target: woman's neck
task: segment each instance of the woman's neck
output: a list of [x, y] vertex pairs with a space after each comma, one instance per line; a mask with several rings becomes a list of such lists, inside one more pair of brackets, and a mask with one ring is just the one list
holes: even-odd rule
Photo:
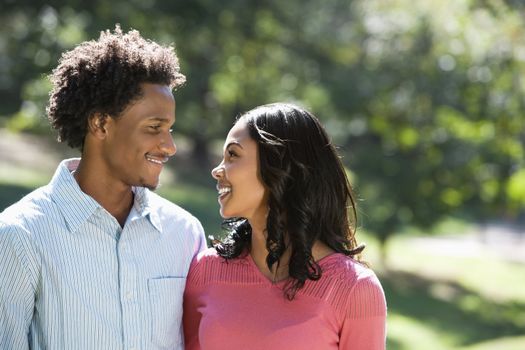
[[[269, 252], [266, 246], [267, 235], [265, 230], [254, 228], [252, 226], [252, 233], [250, 253], [258, 269], [270, 280], [276, 282], [288, 278], [289, 274], [289, 263], [292, 251], [290, 246], [288, 245], [283, 255], [280, 257], [279, 262], [273, 265], [271, 270], [267, 267], [266, 259]], [[321, 241], [316, 241], [312, 248], [312, 256], [314, 261], [318, 261], [327, 256], [336, 252]]]
[[276, 282], [286, 279], [289, 275], [288, 268], [291, 251], [290, 247], [287, 247], [283, 255], [279, 259], [279, 261], [273, 264], [271, 270], [269, 268], [266, 262], [267, 257], [269, 252], [266, 246], [267, 235], [266, 230], [254, 228], [252, 226], [252, 234], [250, 252], [251, 256], [261, 273], [270, 280]]

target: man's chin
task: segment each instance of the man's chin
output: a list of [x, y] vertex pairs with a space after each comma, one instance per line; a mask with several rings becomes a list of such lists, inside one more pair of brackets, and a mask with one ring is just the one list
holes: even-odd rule
[[153, 191], [157, 190], [160, 186], [160, 185], [158, 182], [154, 184], [144, 184], [143, 187], [145, 187], [152, 191]]
[[142, 179], [140, 186], [143, 187], [144, 187], [152, 191], [155, 191], [160, 185], [158, 180], [154, 182], [152, 181], [147, 181], [144, 179]]

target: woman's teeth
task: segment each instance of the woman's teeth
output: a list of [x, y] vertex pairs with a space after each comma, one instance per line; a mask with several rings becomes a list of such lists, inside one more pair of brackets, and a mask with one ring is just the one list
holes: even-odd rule
[[231, 188], [229, 187], [223, 187], [218, 190], [219, 195], [223, 195], [224, 194], [229, 193], [231, 192]]

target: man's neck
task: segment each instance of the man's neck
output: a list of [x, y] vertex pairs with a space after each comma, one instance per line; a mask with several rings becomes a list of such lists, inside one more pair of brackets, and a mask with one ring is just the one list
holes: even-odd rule
[[73, 175], [82, 191], [93, 198], [97, 202], [113, 216], [114, 216], [119, 223], [123, 228], [134, 202], [134, 195], [131, 187], [120, 183], [114, 183], [107, 177], [95, 170], [91, 170], [82, 160]]

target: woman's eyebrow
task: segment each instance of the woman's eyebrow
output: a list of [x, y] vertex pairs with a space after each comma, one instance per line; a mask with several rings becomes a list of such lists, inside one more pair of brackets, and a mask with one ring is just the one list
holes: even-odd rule
[[225, 148], [226, 149], [227, 149], [231, 146], [235, 146], [234, 145], [238, 146], [242, 149], [243, 149], [242, 145], [237, 141], [233, 141], [229, 143], [228, 144]]

